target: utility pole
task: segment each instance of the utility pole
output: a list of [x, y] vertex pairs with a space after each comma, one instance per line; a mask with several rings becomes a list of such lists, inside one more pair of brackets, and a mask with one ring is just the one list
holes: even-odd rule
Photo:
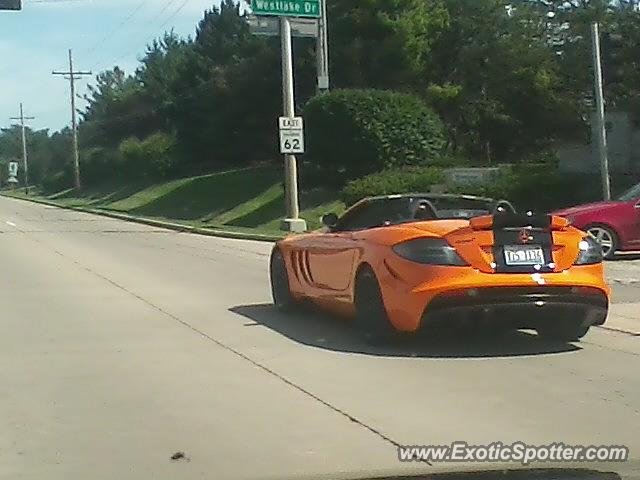
[[605, 118], [605, 103], [603, 87], [603, 78], [599, 26], [598, 22], [594, 22], [591, 26], [593, 56], [594, 70], [594, 80], [597, 114], [598, 145], [599, 151], [601, 176], [602, 180], [603, 196], [605, 201], [609, 201], [611, 197], [608, 157], [607, 136]]
[[317, 41], [318, 83], [318, 91], [323, 92], [329, 90], [330, 86], [329, 65], [328, 29], [327, 4], [327, 0], [320, 0], [321, 15], [319, 19], [319, 33]]
[[64, 76], [64, 78], [70, 81], [71, 99], [72, 127], [73, 152], [74, 164], [74, 170], [75, 188], [79, 191], [81, 188], [81, 184], [79, 160], [79, 154], [78, 139], [77, 124], [75, 100], [75, 81], [80, 79], [84, 76], [92, 75], [92, 71], [74, 71], [72, 52], [69, 48], [69, 72], [53, 71], [52, 74]]
[[10, 117], [11, 120], [15, 120], [20, 121], [21, 127], [22, 147], [23, 157], [24, 175], [25, 191], [26, 195], [29, 195], [28, 157], [26, 137], [26, 133], [25, 120], [34, 120], [36, 117], [24, 117], [23, 103], [20, 103], [20, 117]]

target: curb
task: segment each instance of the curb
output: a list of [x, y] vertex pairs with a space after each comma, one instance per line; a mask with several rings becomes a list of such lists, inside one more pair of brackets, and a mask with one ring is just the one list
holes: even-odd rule
[[[133, 216], [101, 209], [60, 205], [52, 201], [38, 198], [28, 198], [0, 193], [0, 196], [20, 200], [51, 206], [62, 209], [82, 212], [150, 226], [181, 232], [221, 238], [275, 242], [286, 237], [284, 236], [268, 235], [201, 228], [182, 224], [147, 218]], [[607, 279], [610, 283], [629, 286], [640, 284], [640, 279], [630, 278], [621, 278], [611, 277]]]
[[54, 202], [42, 199], [34, 198], [27, 198], [0, 193], [0, 196], [54, 207], [62, 209], [97, 215], [129, 222], [162, 228], [183, 233], [189, 233], [212, 237], [270, 242], [275, 242], [285, 237], [285, 235], [280, 236], [274, 235], [267, 235], [255, 233], [249, 233], [210, 229], [192, 226], [142, 217], [138, 217], [94, 208], [78, 207], [58, 204]]

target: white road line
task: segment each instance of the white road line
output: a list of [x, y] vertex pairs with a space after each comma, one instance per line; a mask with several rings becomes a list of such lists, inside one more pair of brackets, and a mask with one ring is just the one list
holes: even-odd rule
[[14, 227], [18, 226], [16, 224], [10, 221], [6, 221], [6, 224], [10, 226]]

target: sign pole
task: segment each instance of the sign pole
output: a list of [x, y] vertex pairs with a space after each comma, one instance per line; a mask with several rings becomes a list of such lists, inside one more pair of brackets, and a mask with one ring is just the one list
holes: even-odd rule
[[328, 35], [327, 0], [320, 0], [320, 6], [319, 33], [317, 43], [318, 81], [318, 91], [321, 92], [328, 91], [330, 87], [329, 76], [329, 61], [328, 56], [329, 52], [328, 41]]
[[[284, 116], [290, 118], [295, 118], [295, 108], [293, 62], [292, 46], [291, 23], [288, 17], [280, 17], [282, 59], [283, 93]], [[285, 168], [285, 178], [286, 218], [282, 223], [282, 229], [291, 232], [301, 232], [306, 230], [306, 222], [299, 218], [297, 163], [295, 155], [291, 154], [284, 154]]]

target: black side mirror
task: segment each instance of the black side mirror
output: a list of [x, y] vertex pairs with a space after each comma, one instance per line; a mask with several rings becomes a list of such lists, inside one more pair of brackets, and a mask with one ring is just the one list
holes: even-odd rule
[[323, 224], [324, 225], [330, 228], [332, 228], [336, 226], [338, 222], [339, 218], [338, 217], [335, 213], [328, 213], [323, 216], [321, 220]]

